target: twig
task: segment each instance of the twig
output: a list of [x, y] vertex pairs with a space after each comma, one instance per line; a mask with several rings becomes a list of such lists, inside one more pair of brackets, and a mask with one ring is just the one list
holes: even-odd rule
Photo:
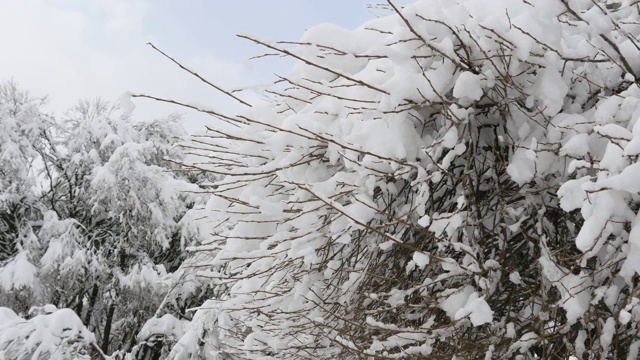
[[200, 80], [208, 85], [230, 97], [248, 107], [252, 107], [252, 105], [246, 102], [227, 91], [219, 87], [207, 80], [197, 73], [191, 70], [184, 66], [179, 62], [155, 46], [152, 42], [146, 43], [151, 46], [155, 50], [170, 60], [177, 65], [182, 69], [188, 72]]

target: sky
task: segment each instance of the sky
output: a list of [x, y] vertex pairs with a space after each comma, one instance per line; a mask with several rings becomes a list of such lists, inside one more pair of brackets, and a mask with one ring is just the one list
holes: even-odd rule
[[[235, 36], [239, 33], [248, 33], [269, 40], [298, 40], [307, 28], [327, 21], [352, 30], [380, 13], [367, 7], [371, 0], [180, 0], [0, 0], [0, 82], [12, 79], [35, 96], [49, 96], [47, 111], [61, 114], [82, 99], [102, 98], [109, 101], [117, 101], [124, 92], [141, 93], [204, 105], [228, 113], [236, 113], [242, 106], [202, 84], [145, 44], [151, 42], [183, 64], [225, 89], [255, 88], [274, 80], [274, 73], [286, 75], [292, 64], [291, 60], [276, 58], [247, 61], [250, 57], [264, 53], [265, 49]], [[191, 131], [201, 130], [203, 124], [216, 120], [169, 105], [164, 105], [142, 99], [135, 99], [133, 116], [141, 120], [150, 119], [178, 111], [185, 114], [185, 126]], [[243, 92], [244, 98], [250, 101], [259, 99], [257, 91]]]

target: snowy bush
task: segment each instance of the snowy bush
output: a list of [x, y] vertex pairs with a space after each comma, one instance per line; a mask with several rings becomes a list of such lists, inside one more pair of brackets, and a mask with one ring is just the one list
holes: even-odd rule
[[[299, 61], [291, 72], [270, 90], [272, 104], [255, 104], [236, 117], [200, 109], [235, 125], [217, 128], [193, 144], [204, 157], [190, 166], [223, 177], [212, 190], [205, 223], [213, 235], [199, 250], [199, 275], [212, 281], [218, 294], [203, 307], [172, 355], [176, 358], [255, 358], [464, 358], [626, 358], [637, 358], [640, 311], [637, 288], [640, 259], [639, 195], [640, 93], [636, 79], [640, 76], [639, 7], [631, 0], [448, 1], [424, 0], [399, 8], [389, 2], [391, 15], [371, 20], [352, 32], [327, 23], [311, 28], [299, 42], [271, 42], [245, 35], [241, 36]], [[184, 350], [187, 343], [214, 351]]]
[[24, 319], [15, 314], [12, 310], [5, 307], [0, 307], [0, 359], [31, 360], [40, 360], [102, 359], [106, 358], [98, 348], [94, 334], [87, 330], [78, 316], [71, 309], [57, 309], [52, 304], [36, 309], [32, 309], [33, 316], [28, 319]]

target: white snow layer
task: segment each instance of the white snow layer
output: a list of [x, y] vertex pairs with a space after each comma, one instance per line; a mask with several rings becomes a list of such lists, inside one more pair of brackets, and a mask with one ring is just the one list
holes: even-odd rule
[[95, 336], [83, 324], [79, 317], [70, 309], [57, 309], [52, 304], [41, 308], [41, 313], [27, 320], [20, 317], [8, 308], [0, 307], [0, 358], [15, 359], [31, 358], [36, 359], [45, 358], [56, 359], [87, 358], [80, 355], [84, 352], [79, 350], [79, 346], [89, 347], [96, 342]]

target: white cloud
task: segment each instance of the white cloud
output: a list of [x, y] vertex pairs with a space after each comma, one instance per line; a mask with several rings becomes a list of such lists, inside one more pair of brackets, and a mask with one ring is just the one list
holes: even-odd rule
[[62, 87], [61, 81], [65, 79], [70, 82], [75, 82], [74, 76], [77, 65], [76, 56], [82, 49], [86, 24], [86, 18], [77, 13], [48, 6], [42, 6], [39, 1], [16, 1], [11, 0], [0, 3], [0, 43], [3, 47], [4, 56], [0, 57], [0, 76], [4, 78], [12, 76], [27, 86], [50, 87]]
[[[61, 112], [72, 106], [81, 98], [102, 97], [113, 102], [124, 91], [140, 92], [204, 104], [220, 103], [228, 112], [236, 109], [232, 106], [227, 106], [227, 101], [144, 44], [153, 38], [143, 27], [148, 2], [140, 0], [129, 1], [115, 0], [68, 1], [31, 0], [10, 0], [0, 2], [0, 43], [6, 56], [0, 57], [0, 80], [5, 80], [12, 77], [22, 86], [36, 95], [50, 95], [50, 110]], [[245, 70], [240, 66], [221, 60], [209, 54], [195, 59], [184, 59], [185, 65], [196, 68], [199, 72], [224, 86], [234, 86], [245, 82]], [[181, 109], [139, 100], [134, 115], [140, 117], [155, 117]], [[201, 115], [196, 122], [203, 122]]]
[[105, 28], [109, 31], [116, 31], [141, 32], [143, 21], [149, 5], [145, 0], [133, 0], [129, 1], [117, 0], [93, 0], [86, 3], [95, 7], [99, 16], [103, 17]]

